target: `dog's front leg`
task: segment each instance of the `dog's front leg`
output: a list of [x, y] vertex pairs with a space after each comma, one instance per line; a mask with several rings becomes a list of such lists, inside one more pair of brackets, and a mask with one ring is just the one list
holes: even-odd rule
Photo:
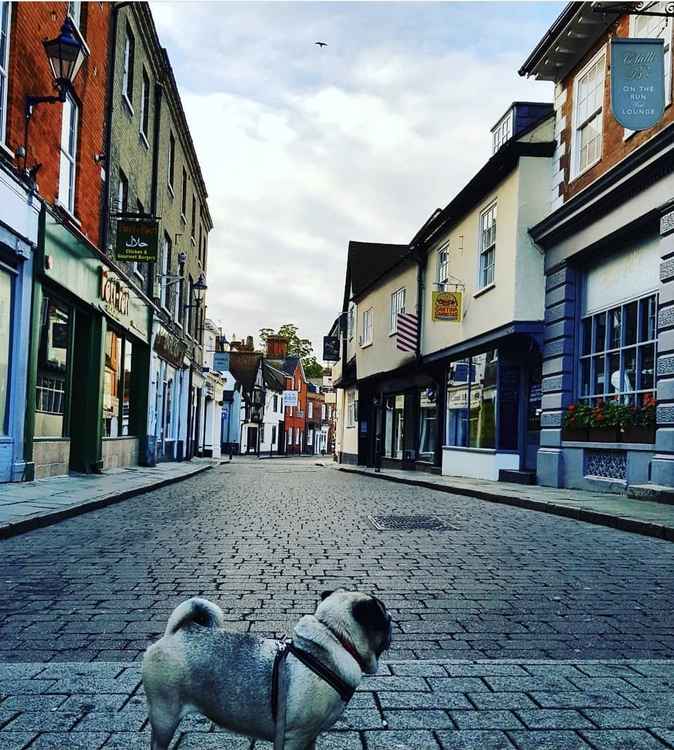
[[285, 741], [283, 746], [283, 750], [316, 750], [316, 737], [309, 737], [305, 734], [297, 736], [299, 735], [290, 736], [286, 735]]

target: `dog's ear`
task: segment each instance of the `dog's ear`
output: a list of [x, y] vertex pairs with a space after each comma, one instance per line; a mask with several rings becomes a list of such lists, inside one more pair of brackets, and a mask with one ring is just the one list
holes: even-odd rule
[[388, 627], [388, 620], [383, 607], [374, 597], [369, 599], [356, 601], [352, 608], [352, 613], [356, 621], [367, 630], [386, 630]]
[[321, 594], [321, 601], [323, 601], [331, 595], [335, 591], [328, 590], [324, 590]]

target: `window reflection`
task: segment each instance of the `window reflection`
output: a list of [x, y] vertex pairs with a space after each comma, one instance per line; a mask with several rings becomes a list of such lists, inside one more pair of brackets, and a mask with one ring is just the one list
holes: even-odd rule
[[62, 437], [65, 433], [65, 418], [67, 370], [70, 356], [69, 347], [70, 311], [66, 306], [55, 300], [44, 296], [42, 303], [36, 387], [35, 437]]

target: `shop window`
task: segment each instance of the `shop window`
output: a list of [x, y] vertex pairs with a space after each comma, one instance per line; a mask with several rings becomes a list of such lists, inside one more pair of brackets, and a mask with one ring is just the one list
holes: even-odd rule
[[450, 364], [449, 370], [447, 394], [447, 445], [451, 446], [490, 449], [496, 448], [496, 418], [498, 358], [496, 350], [490, 350], [469, 358]]
[[384, 418], [384, 456], [391, 458], [401, 459], [403, 455], [404, 425], [404, 418], [405, 398], [404, 394], [386, 396]]
[[418, 451], [419, 457], [428, 460], [432, 459], [435, 451], [436, 443], [437, 407], [435, 396], [435, 392], [431, 389], [425, 389], [420, 392], [419, 413], [419, 444]]
[[132, 351], [132, 343], [121, 336], [113, 330], [107, 330], [106, 335], [103, 404], [103, 433], [105, 437], [113, 437], [126, 436], [133, 434], [134, 405], [132, 391], [133, 384]]
[[580, 398], [585, 402], [594, 403], [601, 399], [613, 398], [630, 405], [640, 406], [647, 395], [654, 396], [657, 329], [657, 295], [651, 295], [584, 317], [581, 322], [580, 365]]
[[9, 358], [10, 354], [12, 294], [13, 280], [11, 276], [0, 268], [0, 435], [8, 434], [7, 418], [8, 414], [9, 373]]
[[63, 437], [66, 433], [66, 422], [65, 417], [68, 367], [70, 354], [70, 333], [71, 315], [68, 308], [55, 300], [45, 297], [42, 304], [36, 387], [35, 437]]

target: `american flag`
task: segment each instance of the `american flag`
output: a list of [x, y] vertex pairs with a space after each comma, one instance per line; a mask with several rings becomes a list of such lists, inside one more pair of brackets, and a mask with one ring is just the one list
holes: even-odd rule
[[417, 315], [412, 313], [399, 312], [397, 316], [397, 321], [396, 344], [398, 350], [409, 352], [415, 352], [417, 343]]

